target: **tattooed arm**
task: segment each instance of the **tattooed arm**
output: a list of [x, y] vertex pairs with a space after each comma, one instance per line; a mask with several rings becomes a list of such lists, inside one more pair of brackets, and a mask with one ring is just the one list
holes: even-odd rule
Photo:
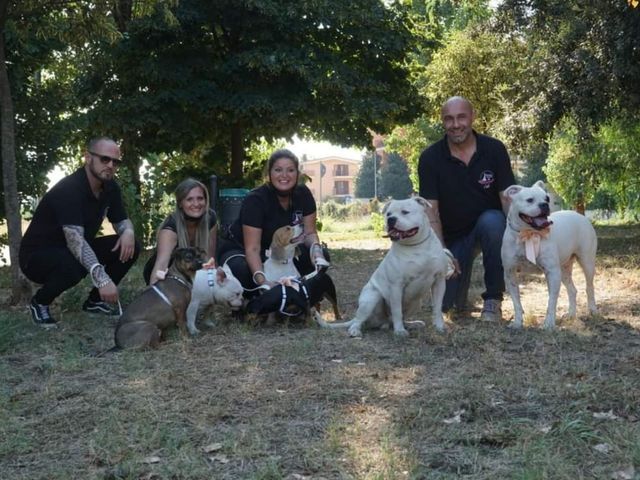
[[133, 257], [135, 248], [135, 240], [133, 224], [129, 219], [125, 219], [113, 225], [115, 230], [119, 236], [119, 238], [114, 247], [114, 251], [120, 248], [120, 254], [119, 258], [121, 262], [125, 262]]
[[104, 267], [99, 262], [95, 253], [84, 237], [84, 227], [75, 225], [63, 225], [63, 230], [68, 248], [72, 254], [89, 273], [93, 284], [98, 290], [103, 301], [115, 303], [118, 299], [118, 293], [117, 288], [105, 271]]

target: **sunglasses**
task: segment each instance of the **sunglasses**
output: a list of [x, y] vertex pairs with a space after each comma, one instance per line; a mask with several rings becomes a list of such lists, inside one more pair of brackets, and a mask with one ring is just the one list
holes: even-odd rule
[[114, 167], [118, 167], [124, 162], [120, 159], [119, 159], [104, 155], [102, 155], [89, 151], [89, 154], [98, 158], [102, 164], [106, 165], [110, 163], [111, 162], [113, 163]]

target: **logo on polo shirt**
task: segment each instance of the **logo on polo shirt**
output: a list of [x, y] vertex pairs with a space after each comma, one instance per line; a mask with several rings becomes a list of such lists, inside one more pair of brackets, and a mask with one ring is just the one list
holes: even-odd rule
[[478, 182], [482, 187], [484, 189], [489, 189], [495, 181], [495, 177], [493, 172], [489, 170], [486, 170], [482, 172], [481, 177], [478, 181]]

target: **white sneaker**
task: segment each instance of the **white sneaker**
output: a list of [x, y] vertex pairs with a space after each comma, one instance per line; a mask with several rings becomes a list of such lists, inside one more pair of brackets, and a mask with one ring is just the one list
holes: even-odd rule
[[480, 317], [481, 321], [494, 322], [498, 322], [502, 320], [501, 301], [494, 299], [486, 299], [484, 302]]

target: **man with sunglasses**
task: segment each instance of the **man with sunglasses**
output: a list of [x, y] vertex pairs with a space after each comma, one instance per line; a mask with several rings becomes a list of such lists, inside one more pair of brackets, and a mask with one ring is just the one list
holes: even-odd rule
[[[49, 306], [55, 298], [78, 283], [88, 274], [94, 287], [82, 307], [86, 312], [117, 316], [118, 311], [115, 307], [119, 299], [117, 285], [137, 259], [140, 248], [134, 237], [133, 226], [125, 211], [120, 188], [114, 179], [118, 167], [121, 163], [119, 146], [110, 138], [100, 137], [89, 141], [84, 157], [85, 165], [61, 180], [44, 195], [38, 205], [21, 243], [19, 255], [20, 266], [27, 279], [42, 285], [33, 297], [29, 306], [34, 323], [45, 328], [55, 327], [57, 322], [51, 315]], [[112, 223], [116, 234], [96, 237], [105, 217]]]

